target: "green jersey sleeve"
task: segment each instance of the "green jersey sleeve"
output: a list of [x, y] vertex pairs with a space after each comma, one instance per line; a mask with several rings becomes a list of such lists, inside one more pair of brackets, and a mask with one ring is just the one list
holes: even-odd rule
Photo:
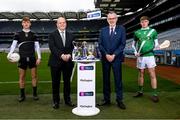
[[134, 34], [134, 41], [136, 41], [137, 43], [138, 39], [138, 38], [136, 34], [137, 34], [137, 31], [135, 31]]

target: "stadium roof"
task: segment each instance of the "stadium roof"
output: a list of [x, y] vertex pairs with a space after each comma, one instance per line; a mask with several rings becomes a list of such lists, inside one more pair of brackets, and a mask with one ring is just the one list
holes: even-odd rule
[[147, 7], [152, 3], [157, 1], [155, 0], [97, 0], [95, 4], [96, 9], [97, 8], [101, 8], [100, 9], [102, 12], [102, 17], [105, 17], [109, 10], [110, 11], [116, 11], [116, 13], [120, 16], [129, 15], [141, 10], [146, 7]]
[[[28, 16], [32, 19], [37, 20], [52, 20], [56, 19], [60, 16], [63, 16], [71, 20], [78, 20], [86, 18], [86, 14], [91, 11], [95, 10], [96, 7], [96, 10], [101, 10], [102, 16], [102, 17], [106, 17], [107, 12], [112, 10], [117, 12], [116, 13], [120, 16], [129, 15], [141, 10], [146, 7], [150, 5], [149, 4], [156, 1], [157, 0], [151, 1], [153, 0], [93, 0], [94, 3], [92, 4], [95, 4], [95, 8], [89, 9], [89, 12], [86, 8], [86, 10], [70, 11], [62, 11], [55, 9], [52, 11], [54, 9], [48, 10], [43, 11], [40, 9], [42, 5], [39, 5], [39, 11], [37, 11], [38, 8], [36, 7], [35, 11], [30, 10], [24, 11], [23, 9], [21, 12], [19, 8], [16, 12], [15, 10], [3, 11], [1, 7], [0, 12], [0, 19], [1, 21], [8, 20], [21, 20], [23, 16]], [[14, 0], [5, 0], [8, 1], [16, 1]], [[20, 1], [24, 1], [22, 0], [18, 0], [15, 2]], [[54, 7], [49, 7], [51, 8], [55, 7], [53, 6]], [[41, 0], [40, 0], [41, 2], [43, 1]], [[43, 0], [46, 1], [48, 0]], [[71, 5], [72, 7], [72, 4]]]
[[86, 12], [0, 12], [0, 17], [1, 21], [4, 20], [2, 21], [9, 20], [13, 20], [17, 21], [22, 19], [24, 16], [28, 16], [33, 20], [42, 20], [42, 21], [44, 20], [45, 21], [57, 19], [58, 17], [63, 16], [67, 18], [68, 19], [81, 19], [86, 18]]

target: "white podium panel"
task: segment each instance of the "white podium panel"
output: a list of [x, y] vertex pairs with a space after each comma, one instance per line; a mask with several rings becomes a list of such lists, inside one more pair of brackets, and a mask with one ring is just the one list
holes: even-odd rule
[[95, 90], [95, 71], [96, 67], [95, 65], [95, 61], [87, 62], [81, 61], [80, 63], [78, 60], [77, 69], [77, 78], [78, 82], [77, 91], [77, 107], [72, 110], [73, 113], [80, 116], [90, 116], [98, 114], [100, 111], [97, 107], [96, 109], [96, 104], [95, 95], [96, 97]]

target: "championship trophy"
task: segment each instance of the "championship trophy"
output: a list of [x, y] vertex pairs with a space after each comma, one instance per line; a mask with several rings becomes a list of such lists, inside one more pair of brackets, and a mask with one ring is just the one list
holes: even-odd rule
[[72, 58], [73, 60], [77, 60], [78, 58], [79, 56], [80, 58], [80, 51], [79, 50], [80, 46], [77, 45], [79, 45], [78, 42], [73, 41], [73, 44], [74, 48], [72, 54]]
[[88, 45], [86, 41], [81, 42], [77, 42], [73, 41], [73, 44], [74, 48], [72, 54], [72, 59], [75, 60], [91, 60], [100, 59], [101, 57], [101, 55], [99, 49], [98, 42], [92, 43], [88, 43]]
[[89, 44], [88, 49], [88, 54], [87, 58], [88, 60], [92, 60], [95, 59], [94, 52], [95, 52], [94, 45], [95, 44]]
[[87, 48], [87, 43], [88, 42], [84, 41], [82, 43], [82, 59], [87, 59], [87, 51], [88, 53]]

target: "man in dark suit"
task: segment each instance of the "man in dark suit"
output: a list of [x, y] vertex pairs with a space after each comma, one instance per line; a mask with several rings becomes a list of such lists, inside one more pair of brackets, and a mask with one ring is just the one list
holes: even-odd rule
[[125, 47], [125, 43], [126, 37], [125, 29], [124, 27], [120, 25], [116, 25], [118, 19], [117, 16], [118, 15], [114, 12], [112, 11], [108, 13], [107, 17], [107, 21], [109, 24], [109, 26], [102, 28], [100, 34], [99, 42], [99, 46], [102, 56], [102, 60], [103, 78], [103, 88], [104, 100], [99, 104], [100, 106], [105, 105], [109, 105], [111, 101], [110, 94], [111, 89], [110, 86], [110, 70], [112, 66], [115, 82], [116, 99], [118, 107], [122, 109], [126, 109], [126, 107], [123, 102], [122, 83], [122, 68], [121, 63], [122, 63], [124, 58], [123, 51]]
[[49, 36], [49, 47], [51, 52], [48, 65], [50, 66], [52, 81], [53, 107], [54, 109], [58, 109], [59, 107], [60, 97], [59, 88], [60, 90], [60, 85], [61, 71], [63, 75], [64, 87], [63, 91], [64, 93], [64, 100], [66, 105], [74, 107], [74, 104], [72, 104], [70, 96], [70, 77], [72, 73], [73, 65], [72, 59], [71, 58], [71, 54], [73, 49], [73, 45], [72, 43], [74, 39], [73, 35], [66, 30], [67, 22], [66, 24], [66, 19], [63, 17], [59, 17], [56, 24], [57, 26], [57, 30], [56, 30], [52, 33]]

